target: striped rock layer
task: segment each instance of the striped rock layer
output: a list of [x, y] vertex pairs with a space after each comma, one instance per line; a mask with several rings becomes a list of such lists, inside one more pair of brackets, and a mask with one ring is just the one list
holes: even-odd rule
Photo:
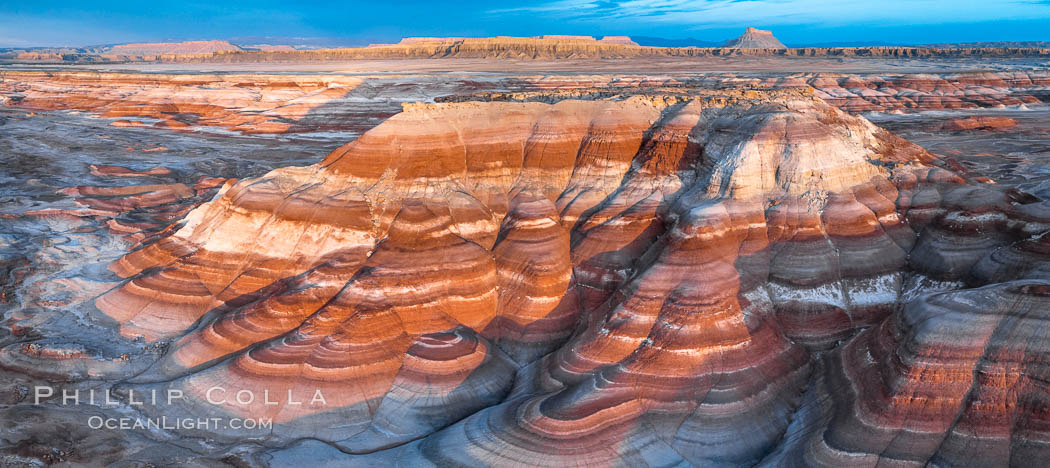
[[116, 119], [110, 125], [125, 127], [148, 127], [179, 130], [192, 130], [202, 127], [212, 127], [247, 134], [294, 133], [329, 131], [364, 131], [346, 122], [371, 113], [384, 117], [390, 115], [381, 110], [363, 109], [354, 103], [350, 92], [363, 81], [354, 77], [322, 75], [270, 75], [248, 74], [217, 75], [199, 74], [153, 74], [81, 72], [61, 73], [5, 71], [0, 74], [0, 94], [9, 99], [8, 103], [31, 109], [91, 111], [101, 118]]
[[[972, 186], [929, 153], [801, 91], [726, 91], [717, 93], [542, 102], [471, 102], [412, 106], [312, 166], [284, 168], [225, 186], [213, 200], [193, 210], [168, 236], [126, 255], [110, 267], [126, 281], [95, 301], [98, 309], [125, 337], [170, 344], [164, 358], [129, 384], [132, 390], [178, 389], [187, 397], [174, 406], [147, 406], [145, 411], [176, 416], [229, 416], [273, 418], [272, 444], [313, 437], [351, 453], [412, 465], [741, 465], [758, 463], [784, 441], [813, 371], [832, 364], [811, 357], [869, 327], [865, 337], [906, 318], [893, 312], [913, 281], [972, 282], [983, 265], [1014, 260], [1007, 252], [1026, 236], [1023, 220], [1044, 215], [1021, 196], [990, 186]], [[932, 360], [932, 372], [950, 372], [951, 362]], [[1021, 365], [1000, 367], [1003, 378], [1016, 378]], [[829, 412], [847, 417], [851, 407], [838, 403]], [[824, 440], [808, 433], [792, 441]], [[1002, 359], [1029, 362], [1005, 351]], [[978, 240], [994, 229], [993, 242]], [[237, 438], [218, 430], [208, 436]]]
[[[378, 121], [398, 112], [406, 95], [414, 99], [462, 99], [461, 93], [529, 94], [549, 100], [552, 92], [563, 92], [567, 97], [631, 92], [659, 87], [687, 87], [696, 90], [735, 87], [781, 88], [812, 87], [819, 98], [847, 112], [900, 111], [1038, 106], [1050, 101], [1050, 73], [1044, 70], [921, 74], [846, 74], [832, 73], [744, 74], [725, 73], [698, 75], [559, 74], [469, 78], [419, 76], [408, 90], [403, 80], [371, 76], [318, 75], [50, 72], [0, 70], [0, 104], [47, 110], [81, 110], [112, 120], [112, 126], [156, 128], [183, 131], [217, 128], [248, 134], [289, 134], [315, 132], [361, 133], [373, 127]], [[987, 116], [981, 121], [963, 122], [958, 129], [990, 127]]]
[[1050, 398], [1047, 381], [1050, 375], [1046, 362], [1050, 347], [1050, 282], [1043, 280], [1019, 280], [968, 290], [936, 294], [917, 299], [877, 327], [866, 330], [829, 356], [812, 394], [808, 395], [799, 422], [788, 435], [790, 442], [768, 459], [767, 466], [1032, 466], [1050, 457]]

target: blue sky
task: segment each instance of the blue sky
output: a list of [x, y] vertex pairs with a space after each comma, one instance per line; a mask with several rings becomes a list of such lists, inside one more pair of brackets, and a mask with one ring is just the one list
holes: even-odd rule
[[917, 43], [1016, 40], [1050, 40], [1050, 0], [932, 1], [928, 0], [632, 0], [420, 1], [321, 2], [256, 0], [246, 1], [58, 1], [6, 0], [0, 3], [0, 47], [83, 45], [140, 41], [219, 39], [248, 36], [333, 37], [372, 41], [391, 41], [403, 36], [469, 36], [557, 34], [653, 36], [673, 39], [689, 37], [706, 40], [724, 40], [739, 35], [747, 25], [772, 30], [784, 43], [797, 44], [849, 41], [880, 41], [892, 43]]

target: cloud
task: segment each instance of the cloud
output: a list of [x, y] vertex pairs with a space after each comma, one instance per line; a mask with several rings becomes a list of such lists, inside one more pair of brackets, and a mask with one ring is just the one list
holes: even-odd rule
[[836, 1], [816, 0], [628, 0], [616, 1], [588, 0], [554, 0], [534, 6], [489, 11], [496, 15], [519, 14], [534, 14], [583, 22], [619, 22], [632, 24], [667, 25], [682, 26], [691, 28], [748, 25], [801, 25], [840, 26], [852, 24], [880, 25], [884, 23], [917, 25], [1002, 20], [1050, 18], [1050, 2], [1035, 0], [976, 1], [972, 0], [949, 1], [935, 0], [840, 0]]

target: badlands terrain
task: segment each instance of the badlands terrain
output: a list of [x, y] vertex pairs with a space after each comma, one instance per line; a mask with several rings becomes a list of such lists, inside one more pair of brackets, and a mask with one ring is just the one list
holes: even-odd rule
[[[468, 53], [390, 58], [389, 52], [445, 44], [470, 50], [461, 39], [425, 39], [337, 60], [216, 60], [297, 51], [189, 53], [184, 59], [62, 65], [18, 62], [0, 71], [0, 466], [632, 466], [1036, 466], [1050, 457], [1050, 108], [1050, 73], [1045, 52], [1016, 52], [815, 55], [561, 56], [562, 47], [521, 58]], [[593, 49], [634, 50], [629, 40], [612, 38]], [[763, 31], [749, 30], [741, 40], [769, 43]]]

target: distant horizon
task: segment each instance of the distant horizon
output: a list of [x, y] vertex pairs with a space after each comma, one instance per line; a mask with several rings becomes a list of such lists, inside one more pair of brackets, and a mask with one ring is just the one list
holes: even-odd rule
[[771, 30], [787, 46], [804, 46], [816, 44], [883, 43], [891, 46], [950, 43], [1050, 41], [1050, 0], [1010, 0], [988, 1], [886, 0], [877, 5], [861, 0], [844, 0], [832, 3], [815, 0], [539, 0], [521, 2], [464, 0], [453, 4], [412, 0], [393, 5], [359, 2], [301, 5], [291, 5], [272, 0], [217, 2], [198, 1], [141, 3], [120, 0], [95, 2], [89, 5], [71, 1], [0, 5], [0, 48], [83, 47], [130, 43], [177, 42], [196, 40], [224, 40], [237, 43], [237, 38], [260, 37], [342, 42], [357, 45], [396, 42], [404, 37], [432, 36], [449, 37], [532, 36], [548, 34], [645, 37], [665, 39], [722, 42], [740, 35], [747, 26]]
[[[120, 45], [135, 44], [206, 42], [225, 42], [241, 47], [265, 45], [279, 46], [284, 45], [306, 48], [352, 48], [383, 44], [395, 44], [406, 38], [423, 37], [457, 38], [472, 39], [495, 37], [538, 37], [551, 34], [543, 34], [515, 36], [500, 34], [491, 35], [404, 36], [396, 38], [371, 39], [348, 37], [242, 36], [219, 38], [164, 38], [148, 40], [90, 44], [62, 45], [10, 46], [0, 45], [0, 49], [84, 49], [112, 47]], [[947, 44], [1014, 43], [1049, 42], [1042, 40], [945, 41], [923, 43], [891, 42], [879, 40], [852, 40], [799, 43], [783, 41], [789, 48], [824, 47], [902, 47]], [[613, 34], [603, 35], [597, 34], [558, 34], [556, 35], [590, 37], [598, 40], [608, 36], [627, 36], [642, 46], [669, 47], [689, 47], [693, 44], [698, 47], [718, 47], [738, 36], [729, 37], [714, 40], [691, 37], [676, 38], [641, 35]], [[741, 27], [740, 34], [748, 27]], [[774, 30], [774, 36], [779, 37]]]

